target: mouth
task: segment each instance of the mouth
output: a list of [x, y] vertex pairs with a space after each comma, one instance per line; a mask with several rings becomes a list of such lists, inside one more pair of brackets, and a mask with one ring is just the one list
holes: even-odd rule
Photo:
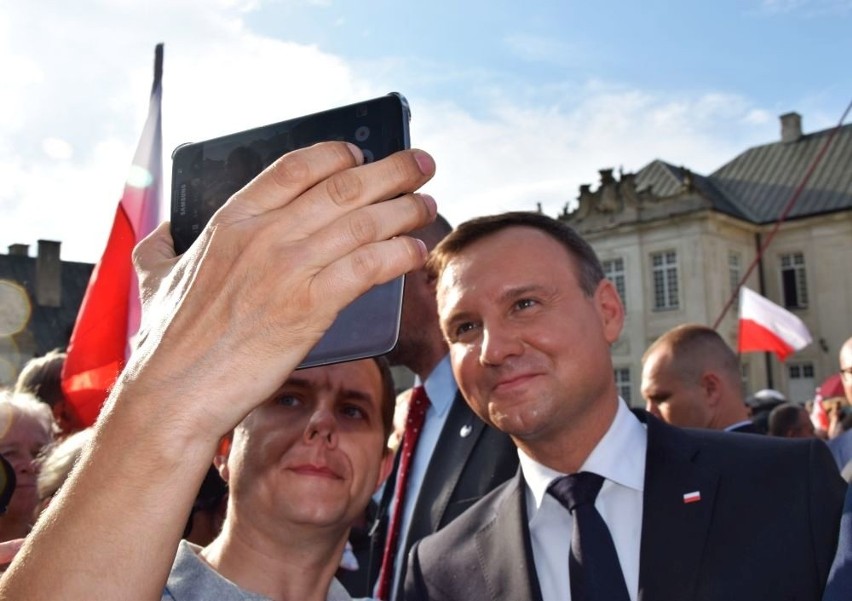
[[324, 478], [334, 480], [338, 480], [342, 479], [336, 472], [329, 467], [324, 465], [308, 464], [300, 464], [287, 468], [291, 471], [299, 475], [313, 477]]
[[514, 392], [528, 385], [528, 383], [539, 375], [535, 373], [524, 373], [522, 374], [514, 374], [510, 376], [499, 379], [493, 387], [493, 392], [500, 394], [510, 392]]

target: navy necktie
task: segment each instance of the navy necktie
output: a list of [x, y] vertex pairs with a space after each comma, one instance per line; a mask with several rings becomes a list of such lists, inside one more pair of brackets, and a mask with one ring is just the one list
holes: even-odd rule
[[607, 526], [594, 504], [604, 480], [602, 476], [589, 472], [581, 472], [559, 478], [549, 485], [548, 493], [557, 499], [573, 516], [573, 533], [569, 558], [569, 570], [572, 601], [629, 601], [629, 595], [611, 535]]

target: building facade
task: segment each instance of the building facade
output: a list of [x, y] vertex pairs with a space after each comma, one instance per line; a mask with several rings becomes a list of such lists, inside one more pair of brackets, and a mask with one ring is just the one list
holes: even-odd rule
[[22, 366], [31, 358], [40, 356], [56, 348], [64, 349], [67, 345], [93, 268], [93, 264], [61, 261], [59, 242], [39, 240], [36, 257], [29, 257], [29, 245], [15, 244], [10, 246], [8, 254], [0, 254], [0, 387], [13, 385]]
[[797, 402], [812, 400], [816, 387], [836, 371], [839, 347], [852, 333], [852, 195], [852, 126], [803, 135], [798, 113], [781, 116], [782, 140], [747, 150], [706, 177], [657, 159], [635, 174], [621, 174], [617, 179], [610, 170], [602, 170], [599, 187], [581, 186], [578, 207], [559, 216], [583, 234], [598, 252], [606, 273], [615, 283], [626, 305], [626, 324], [621, 338], [613, 348], [615, 377], [622, 395], [634, 405], [644, 405], [639, 393], [642, 353], [664, 331], [685, 322], [714, 326], [733, 348], [737, 348], [737, 290], [740, 282], [802, 318], [815, 342], [781, 363], [772, 355], [751, 352], [741, 356], [745, 393], [773, 387]]

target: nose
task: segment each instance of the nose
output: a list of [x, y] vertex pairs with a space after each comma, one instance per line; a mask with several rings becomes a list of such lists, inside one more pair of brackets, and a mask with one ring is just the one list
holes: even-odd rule
[[309, 443], [315, 443], [326, 444], [332, 447], [337, 446], [338, 428], [337, 421], [332, 411], [327, 408], [318, 408], [311, 416], [305, 430], [305, 441]]
[[523, 343], [515, 333], [510, 330], [499, 327], [491, 327], [489, 328], [483, 328], [480, 351], [480, 363], [483, 365], [489, 365], [493, 366], [500, 365], [509, 357], [518, 355], [523, 352]]

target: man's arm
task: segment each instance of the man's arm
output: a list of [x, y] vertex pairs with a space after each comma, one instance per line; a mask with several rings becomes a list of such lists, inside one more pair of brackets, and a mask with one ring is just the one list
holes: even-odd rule
[[159, 599], [195, 494], [214, 454], [218, 440], [279, 387], [326, 330], [343, 307], [372, 286], [422, 266], [426, 253], [422, 242], [397, 235], [425, 225], [437, 212], [430, 197], [413, 194], [434, 173], [434, 161], [422, 151], [406, 151], [365, 166], [359, 149], [344, 143], [326, 143], [285, 155], [225, 203], [187, 253], [174, 257], [167, 228], [162, 226], [138, 246], [134, 256], [140, 274], [144, 311], [141, 342], [119, 377], [80, 462], [0, 582], [0, 599]]

